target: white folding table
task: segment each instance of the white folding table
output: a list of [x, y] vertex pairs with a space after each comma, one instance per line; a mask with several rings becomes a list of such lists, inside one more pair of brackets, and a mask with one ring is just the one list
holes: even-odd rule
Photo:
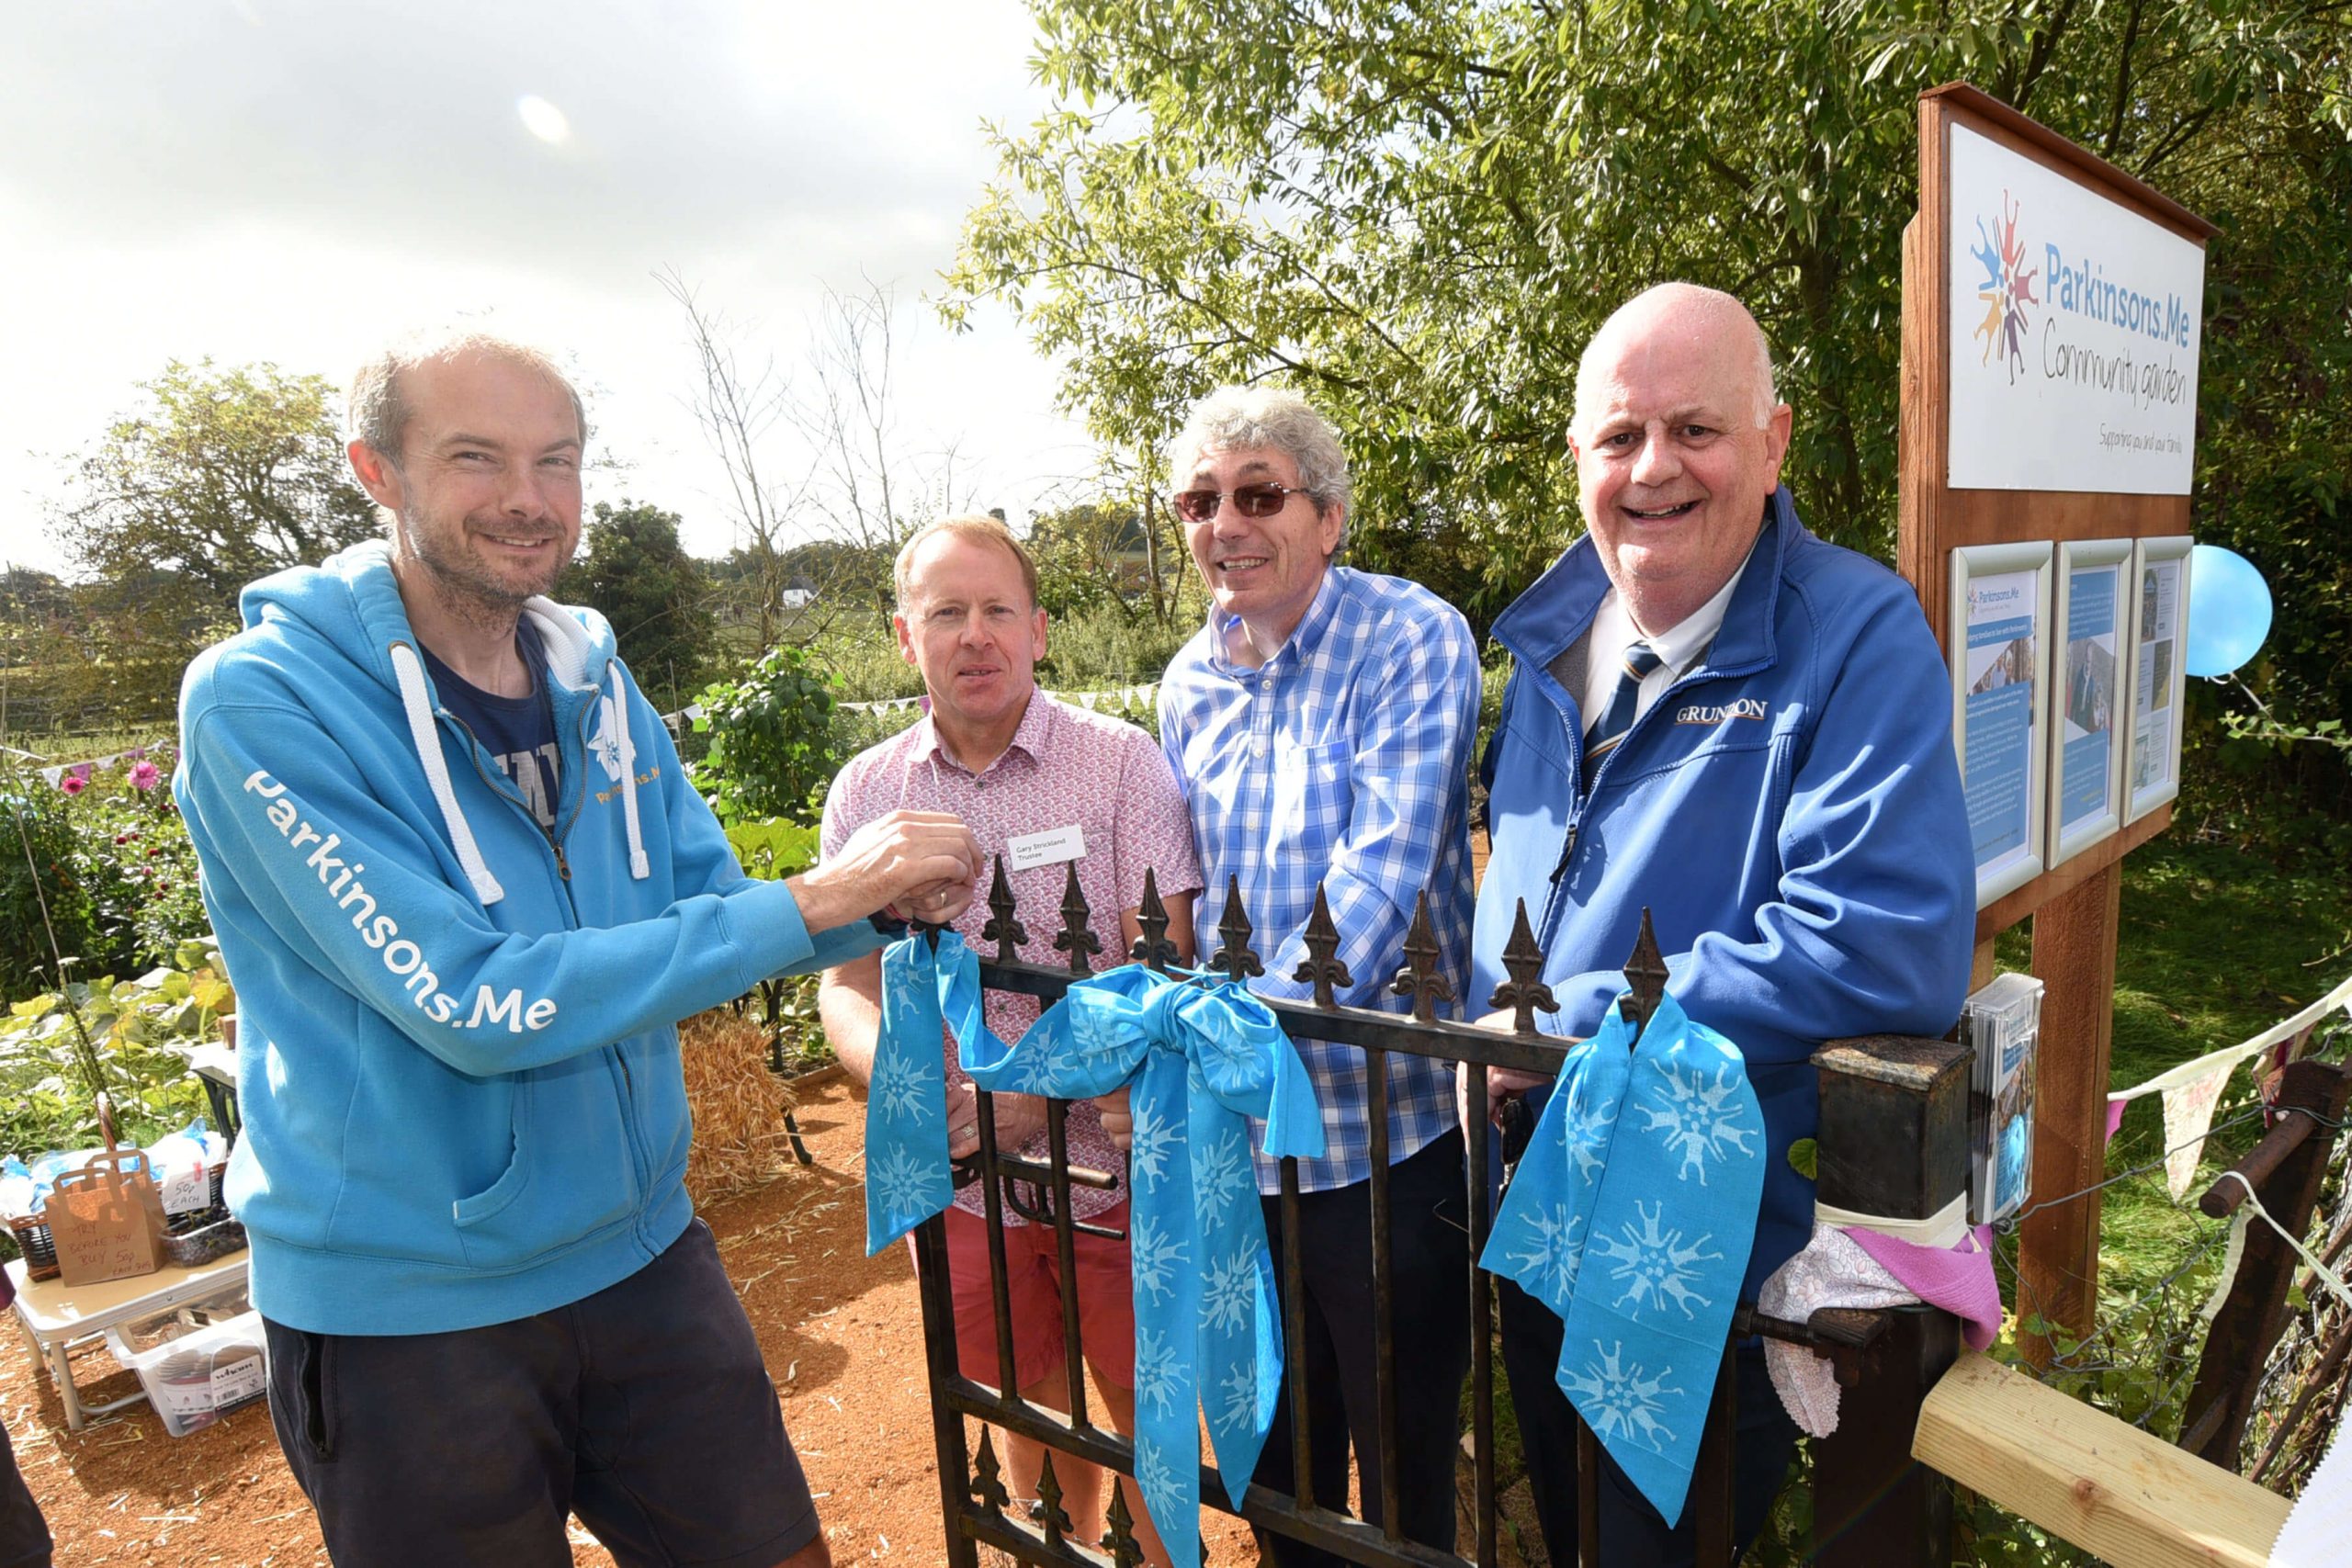
[[231, 1256], [198, 1268], [166, 1267], [153, 1273], [92, 1285], [67, 1287], [58, 1279], [29, 1282], [24, 1259], [11, 1260], [5, 1266], [17, 1291], [13, 1309], [37, 1359], [46, 1363], [57, 1385], [71, 1432], [82, 1430], [87, 1416], [104, 1414], [147, 1398], [144, 1389], [101, 1405], [82, 1404], [68, 1356], [71, 1348], [99, 1337], [107, 1327], [187, 1303], [227, 1293], [246, 1280], [250, 1252], [242, 1248]]

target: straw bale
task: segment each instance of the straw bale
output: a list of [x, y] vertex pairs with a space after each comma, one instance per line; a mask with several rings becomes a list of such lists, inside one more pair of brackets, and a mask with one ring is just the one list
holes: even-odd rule
[[779, 1175], [792, 1165], [783, 1115], [793, 1100], [789, 1090], [767, 1067], [767, 1040], [758, 1024], [722, 1007], [697, 1015], [680, 1025], [685, 1089], [694, 1122], [694, 1133], [684, 1181], [697, 1206]]

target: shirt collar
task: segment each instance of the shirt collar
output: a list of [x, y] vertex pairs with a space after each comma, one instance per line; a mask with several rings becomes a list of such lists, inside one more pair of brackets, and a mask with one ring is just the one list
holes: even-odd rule
[[[1311, 657], [1336, 617], [1340, 603], [1346, 591], [1345, 580], [1353, 575], [1348, 568], [1328, 563], [1315, 596], [1305, 615], [1280, 649], [1266, 658], [1261, 669], [1272, 667], [1287, 652], [1299, 663]], [[1254, 672], [1250, 668], [1231, 660], [1226, 651], [1227, 634], [1238, 617], [1224, 615], [1213, 602], [1207, 615], [1209, 657], [1212, 667], [1224, 675], [1240, 677]]]
[[[1708, 649], [1720, 629], [1736, 590], [1756, 552], [1753, 541], [1750, 551], [1726, 581], [1708, 601], [1668, 630], [1645, 638], [1670, 675], [1679, 677]], [[1612, 589], [1609, 598], [1625, 617], [1628, 641], [1639, 633], [1632, 625], [1630, 613], [1623, 611], [1623, 598]]]
[[[1007, 747], [982, 773], [991, 772], [1012, 752], [1018, 750], [1033, 762], [1040, 761], [1049, 742], [1056, 719], [1056, 703], [1040, 688], [1034, 688], [1022, 719]], [[939, 735], [934, 715], [927, 708], [918, 725], [915, 739], [916, 755], [969, 773], [945, 748]]]

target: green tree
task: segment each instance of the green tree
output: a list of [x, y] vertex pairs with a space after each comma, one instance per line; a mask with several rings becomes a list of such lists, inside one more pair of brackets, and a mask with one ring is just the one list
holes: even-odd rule
[[[1642, 286], [1676, 276], [1723, 287], [1747, 299], [1772, 337], [1798, 423], [1791, 466], [1810, 522], [1835, 539], [1885, 553], [1894, 534], [1902, 228], [1916, 208], [1917, 92], [1940, 80], [1968, 78], [2187, 202], [2240, 225], [2214, 247], [2207, 353], [2222, 400], [2276, 361], [2270, 308], [2312, 332], [2311, 376], [2334, 363], [2345, 341], [2346, 63], [2341, 1], [1843, 0], [1812, 7], [1739, 0], [1676, 8], [1547, 0], [1327, 0], [1316, 5], [1209, 0], [1039, 0], [1038, 72], [1062, 101], [1030, 129], [996, 133], [1002, 176], [971, 212], [943, 308], [957, 321], [986, 300], [1011, 304], [1043, 350], [1069, 364], [1067, 398], [1102, 440], [1126, 451], [1163, 439], [1187, 401], [1216, 382], [1285, 376], [1341, 421], [1359, 482], [1352, 547], [1361, 560], [1422, 577], [1483, 620], [1528, 581], [1577, 526], [1565, 441], [1577, 356], [1606, 312]], [[2210, 416], [2203, 461], [2213, 491], [2261, 471], [2263, 451]], [[2315, 404], [2344, 427], [2342, 376]], [[2291, 504], [2324, 509], [2313, 479]]]
[[235, 627], [239, 594], [248, 582], [288, 566], [311, 564], [377, 532], [373, 505], [351, 479], [330, 411], [331, 389], [320, 377], [288, 375], [267, 364], [219, 369], [208, 360], [192, 367], [173, 361], [157, 379], [141, 384], [147, 404], [118, 420], [77, 464], [78, 495], [52, 514], [51, 532], [80, 574], [66, 657], [48, 695], [60, 714], [101, 705], [114, 722], [140, 722], [169, 716], [186, 661], [203, 643]]
[[680, 540], [681, 517], [651, 505], [624, 500], [617, 504], [596, 502], [584, 530], [586, 554], [568, 567], [558, 586], [559, 597], [597, 608], [613, 626], [619, 652], [643, 686], [667, 694], [667, 705], [675, 707], [683, 694], [695, 690], [716, 649], [717, 629], [711, 585], [701, 563], [686, 552]]
[[373, 505], [352, 479], [330, 409], [334, 394], [323, 378], [287, 374], [269, 364], [219, 368], [208, 359], [193, 367], [174, 361], [157, 379], [140, 384], [150, 406], [119, 419], [79, 463], [80, 498], [57, 516], [52, 530], [72, 560], [90, 578], [121, 583], [160, 569], [179, 580], [171, 612], [205, 622], [233, 619], [239, 593], [249, 581], [280, 568], [315, 562], [377, 532]]

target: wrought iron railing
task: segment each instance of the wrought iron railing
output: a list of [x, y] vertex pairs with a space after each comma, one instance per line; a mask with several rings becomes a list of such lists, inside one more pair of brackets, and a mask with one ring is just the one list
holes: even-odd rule
[[[1114, 1487], [1101, 1542], [1076, 1542], [1050, 1457], [1055, 1451], [1132, 1476], [1132, 1443], [1091, 1421], [1080, 1351], [1074, 1249], [1078, 1234], [1118, 1235], [1072, 1217], [1071, 1189], [1114, 1187], [1113, 1175], [1069, 1166], [1065, 1100], [1046, 1101], [1047, 1160], [1038, 1164], [997, 1147], [989, 1095], [982, 1090], [978, 1153], [958, 1167], [958, 1186], [982, 1181], [998, 1359], [993, 1388], [958, 1370], [944, 1220], [928, 1220], [913, 1233], [948, 1563], [975, 1568], [983, 1543], [1024, 1563], [1127, 1567], [1144, 1562], [1120, 1488]], [[1557, 1072], [1566, 1043], [1536, 1030], [1536, 1014], [1556, 1010], [1522, 904], [1502, 958], [1507, 978], [1487, 1002], [1514, 1015], [1510, 1032], [1439, 1020], [1437, 1006], [1454, 1000], [1422, 896], [1389, 990], [1413, 1003], [1406, 1014], [1340, 1004], [1336, 995], [1355, 983], [1337, 953], [1340, 942], [1319, 886], [1295, 980], [1313, 988], [1309, 999], [1262, 998], [1290, 1036], [1359, 1047], [1366, 1055], [1382, 1525], [1373, 1525], [1312, 1491], [1310, 1422], [1291, 1420], [1295, 1495], [1202, 1467], [1202, 1504], [1374, 1568], [1450, 1568], [1498, 1563], [1491, 1278], [1475, 1264], [1487, 1243], [1489, 1129], [1482, 1115], [1465, 1128], [1470, 1258], [1473, 1527], [1468, 1559], [1402, 1538], [1398, 1526], [1386, 1057], [1391, 1051], [1466, 1064], [1471, 1107], [1484, 1107], [1490, 1068]], [[1802, 1324], [1770, 1318], [1744, 1304], [1735, 1315], [1690, 1497], [1700, 1568], [1727, 1568], [1735, 1560], [1732, 1437], [1738, 1417], [1731, 1358], [1738, 1343], [1760, 1336], [1802, 1345], [1831, 1361], [1852, 1408], [1838, 1436], [1816, 1447], [1815, 1530], [1820, 1562], [1837, 1568], [1908, 1568], [1931, 1562], [1949, 1528], [1949, 1505], [1908, 1461], [1909, 1425], [1927, 1389], [1957, 1350], [1954, 1322], [1943, 1313], [1825, 1311]], [[1068, 1415], [1032, 1404], [1017, 1393], [1002, 1224], [1005, 1207], [1057, 1233]], [[1000, 860], [992, 881], [980, 974], [984, 987], [1056, 1000], [1104, 950], [1072, 864], [1053, 945], [1066, 959], [1058, 969], [1017, 958], [1026, 936]], [[1283, 1247], [1278, 1265], [1290, 1409], [1306, 1409], [1296, 1164], [1280, 1162]], [[1240, 982], [1265, 973], [1236, 882], [1229, 882], [1218, 948], [1201, 971]], [[1048, 1449], [1034, 1510], [1014, 1508], [988, 1427], [1023, 1434]], [[1668, 974], [1645, 917], [1621, 1006], [1638, 1030], [1654, 1010]], [[1581, 1563], [1599, 1564], [1599, 1442], [1579, 1420], [1577, 1467]], [[1170, 974], [1177, 956], [1155, 880], [1148, 874], [1131, 960]], [[983, 1422], [977, 1448], [967, 1442], [966, 1416]]]

